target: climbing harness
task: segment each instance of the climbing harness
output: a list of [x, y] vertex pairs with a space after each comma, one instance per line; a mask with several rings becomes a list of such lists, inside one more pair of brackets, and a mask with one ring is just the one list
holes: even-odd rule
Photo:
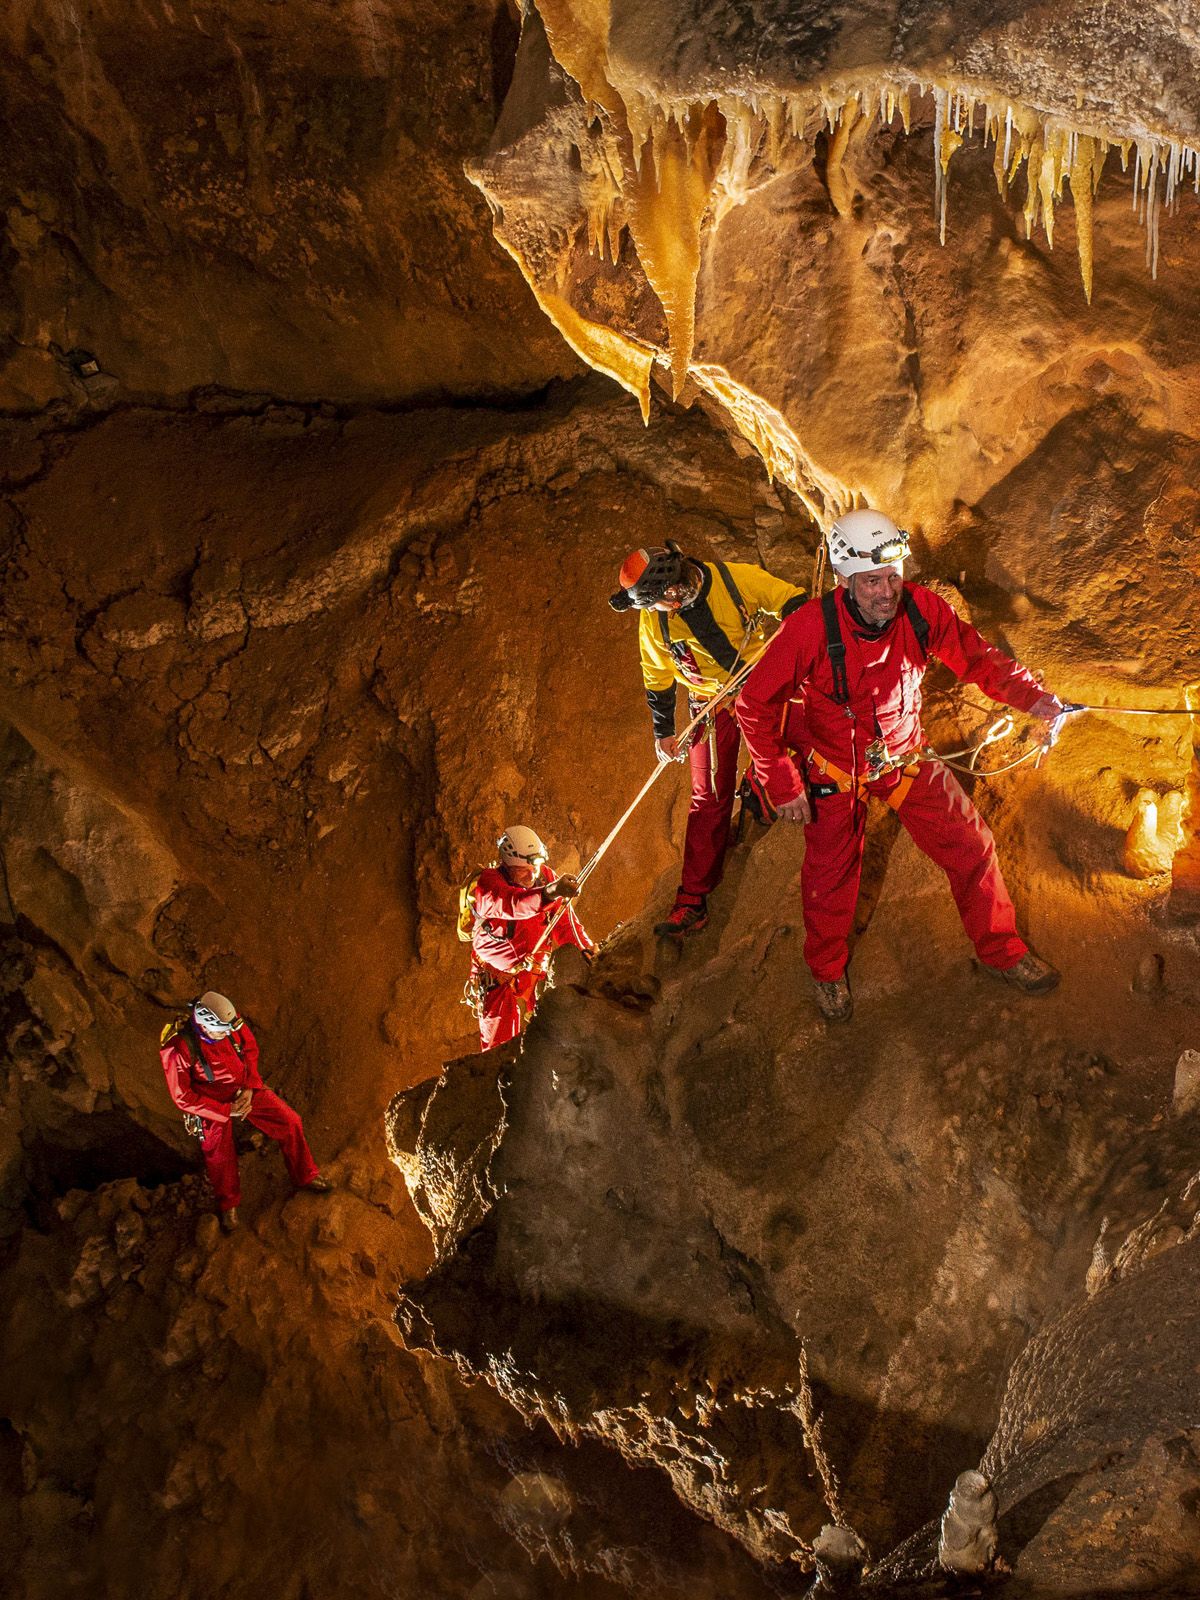
[[[869, 785], [888, 773], [897, 770], [901, 772], [901, 781], [887, 794], [881, 797], [890, 808], [898, 812], [919, 772], [921, 756], [896, 758], [892, 757], [856, 776], [841, 769], [814, 749], [809, 749], [808, 762], [820, 775], [825, 784], [836, 792], [854, 794], [859, 801], [865, 801], [869, 793]], [[816, 789], [819, 795], [823, 787], [817, 784]], [[872, 746], [866, 751], [869, 757]]]
[[469, 1009], [477, 1022], [481, 1020], [487, 996], [497, 988], [512, 988], [527, 971], [533, 971], [535, 988], [533, 1001], [519, 991], [515, 995], [516, 1001], [526, 1015], [530, 1015], [540, 996], [542, 987], [554, 988], [552, 972], [547, 968], [533, 968], [519, 967], [508, 973], [491, 968], [473, 971], [466, 980], [460, 1002]]

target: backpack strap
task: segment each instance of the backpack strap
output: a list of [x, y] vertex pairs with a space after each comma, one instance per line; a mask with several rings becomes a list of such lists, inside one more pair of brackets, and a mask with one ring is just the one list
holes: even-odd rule
[[837, 604], [837, 589], [828, 592], [822, 597], [821, 606], [826, 635], [826, 641], [833, 679], [833, 699], [836, 704], [844, 706], [850, 701], [846, 661], [846, 647], [842, 634]]
[[[193, 1071], [198, 1062], [208, 1083], [215, 1083], [215, 1077], [203, 1054], [199, 1039], [194, 1030], [190, 1013], [178, 1017], [164, 1029], [160, 1038], [161, 1046], [177, 1040], [184, 1052]], [[240, 1043], [234, 1040], [239, 1056], [243, 1053]]]
[[722, 579], [723, 583], [741, 618], [744, 627], [749, 627], [750, 615], [734, 580], [726, 564], [717, 560], [714, 564]]
[[928, 641], [930, 632], [930, 624], [918, 607], [913, 596], [906, 586], [903, 592], [903, 602], [906, 615], [912, 627], [923, 658], [928, 659], [929, 653]]
[[204, 1056], [199, 1038], [191, 1027], [187, 1026], [180, 1033], [181, 1039], [189, 1041], [187, 1047], [192, 1057], [193, 1068], [198, 1061], [205, 1078], [209, 1084], [215, 1083], [215, 1077], [211, 1067]]
[[916, 635], [920, 651], [927, 661], [930, 657], [930, 623], [906, 587], [904, 591], [904, 613], [912, 624], [912, 631]]

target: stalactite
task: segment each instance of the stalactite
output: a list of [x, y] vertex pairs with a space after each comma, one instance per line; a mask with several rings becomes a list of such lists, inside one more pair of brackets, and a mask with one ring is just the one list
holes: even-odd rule
[[[1189, 178], [1200, 193], [1200, 157], [1195, 146], [1148, 133], [1111, 133], [1073, 117], [1050, 116], [969, 83], [914, 79], [894, 70], [868, 81], [830, 80], [814, 91], [728, 85], [715, 99], [691, 105], [643, 87], [618, 91], [608, 77], [609, 0], [536, 0], [556, 59], [579, 86], [587, 112], [600, 111], [604, 127], [600, 151], [578, 141], [582, 226], [588, 250], [615, 262], [627, 227], [643, 271], [664, 311], [673, 394], [680, 396], [692, 367], [702, 229], [713, 229], [762, 182], [791, 164], [790, 146], [810, 146], [823, 121], [830, 133], [826, 172], [830, 201], [841, 218], [852, 216], [855, 191], [848, 168], [847, 153], [877, 124], [911, 132], [913, 98], [933, 102], [934, 209], [940, 241], [947, 242], [950, 162], [964, 143], [992, 141], [992, 169], [1002, 199], [1024, 167], [1023, 227], [1032, 240], [1040, 222], [1053, 249], [1056, 209], [1070, 186], [1083, 291], [1090, 305], [1095, 271], [1095, 198], [1110, 145], [1118, 145], [1123, 172], [1133, 156], [1132, 204], [1146, 226], [1146, 258], [1152, 277], [1159, 271], [1161, 210], [1175, 211], [1181, 185]], [[540, 300], [574, 348], [648, 404], [648, 374], [657, 354], [572, 312], [557, 283], [550, 290], [522, 265]], [[794, 485], [806, 482], [806, 472], [753, 407], [741, 401], [740, 421], [772, 469]]]
[[714, 104], [690, 112], [682, 125], [668, 119], [655, 127], [652, 158], [644, 161], [630, 190], [629, 225], [644, 272], [663, 308], [667, 324], [673, 393], [677, 398], [687, 377], [694, 339], [696, 283], [700, 264], [700, 233], [725, 141], [725, 122]]
[[826, 169], [827, 182], [831, 199], [839, 215], [845, 217], [851, 215], [853, 207], [853, 189], [846, 175], [844, 161], [851, 133], [859, 118], [860, 112], [859, 101], [852, 97], [844, 105], [829, 145]]
[[1100, 141], [1085, 135], [1076, 140], [1074, 161], [1070, 173], [1070, 182], [1075, 214], [1078, 251], [1082, 281], [1087, 302], [1091, 304], [1093, 281], [1093, 199], [1107, 150]]
[[795, 493], [815, 520], [823, 525], [855, 503], [852, 491], [833, 475], [819, 468], [805, 451], [783, 415], [760, 396], [736, 381], [723, 366], [693, 363], [690, 374], [700, 389], [717, 401], [738, 430], [760, 456], [772, 481], [779, 479]]

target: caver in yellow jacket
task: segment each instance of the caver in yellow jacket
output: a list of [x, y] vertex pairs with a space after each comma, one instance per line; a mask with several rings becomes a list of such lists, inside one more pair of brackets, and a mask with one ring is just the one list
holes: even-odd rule
[[767, 642], [764, 623], [760, 620], [746, 639], [747, 621], [759, 612], [778, 617], [786, 616], [804, 601], [803, 591], [751, 564], [695, 561], [704, 576], [698, 597], [689, 605], [674, 612], [642, 610], [639, 617], [639, 642], [642, 671], [656, 739], [668, 737], [675, 732], [675, 684], [685, 684], [693, 700], [708, 701], [726, 684], [734, 671], [759, 657]]

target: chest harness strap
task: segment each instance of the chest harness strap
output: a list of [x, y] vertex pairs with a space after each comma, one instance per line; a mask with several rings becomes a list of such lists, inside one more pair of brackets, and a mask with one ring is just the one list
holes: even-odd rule
[[[716, 621], [706, 599], [699, 599], [686, 609], [694, 614], [686, 618], [685, 626], [724, 672], [731, 675], [736, 671], [749, 638], [751, 618], [737, 585], [725, 562], [718, 561], [710, 564], [718, 574], [741, 619], [746, 635], [740, 648], [736, 647]], [[687, 647], [684, 642], [672, 639], [670, 632], [670, 613], [658, 612], [658, 619], [663, 646], [677, 662]], [[717, 768], [716, 719], [712, 718], [708, 726], [710, 777], [710, 790], [715, 793]], [[689, 708], [694, 716], [703, 703], [689, 695]]]
[[[919, 760], [902, 766], [898, 759], [887, 762], [862, 775], [845, 772], [814, 749], [809, 750], [809, 761], [825, 782], [834, 786], [838, 792], [854, 794], [859, 801], [866, 801], [870, 784], [890, 771], [900, 768], [902, 780], [883, 798], [888, 806], [899, 811], [919, 771]], [[832, 701], [844, 708], [849, 719], [854, 722], [856, 717], [849, 707], [850, 694], [846, 660], [847, 655], [835, 589], [822, 596], [821, 605], [833, 683]], [[906, 586], [901, 597], [904, 611], [912, 627], [923, 659], [927, 659], [930, 626]]]

